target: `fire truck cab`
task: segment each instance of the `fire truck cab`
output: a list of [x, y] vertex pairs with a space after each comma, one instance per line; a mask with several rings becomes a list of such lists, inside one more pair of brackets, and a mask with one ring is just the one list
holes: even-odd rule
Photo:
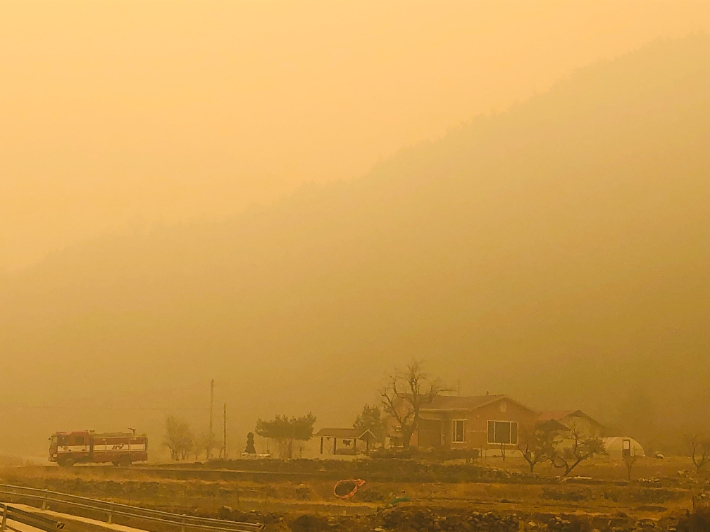
[[147, 461], [148, 440], [146, 436], [133, 433], [96, 433], [92, 431], [81, 431], [77, 432], [58, 432], [50, 436], [49, 461], [57, 463], [61, 466], [70, 467], [77, 463], [112, 463], [117, 466], [129, 466], [132, 462]]

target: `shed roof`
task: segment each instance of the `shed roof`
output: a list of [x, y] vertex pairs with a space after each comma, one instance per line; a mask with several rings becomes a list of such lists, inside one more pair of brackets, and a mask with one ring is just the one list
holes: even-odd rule
[[568, 410], [558, 410], [556, 411], [546, 411], [540, 412], [539, 417], [540, 421], [554, 420], [558, 421], [580, 411]]
[[321, 437], [331, 437], [343, 439], [365, 439], [366, 437], [375, 438], [374, 434], [369, 429], [341, 428], [322, 428], [314, 436]]
[[576, 417], [583, 418], [600, 427], [603, 427], [603, 425], [582, 411], [580, 410], [561, 410], [557, 411], [545, 411], [540, 413], [538, 417], [539, 422], [549, 421], [550, 420], [561, 421], [568, 418]]

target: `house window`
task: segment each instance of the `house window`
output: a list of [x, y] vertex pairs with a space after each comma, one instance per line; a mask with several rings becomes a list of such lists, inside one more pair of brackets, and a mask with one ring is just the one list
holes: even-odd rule
[[518, 444], [518, 422], [502, 421], [488, 421], [488, 444]]
[[452, 425], [452, 443], [463, 443], [465, 440], [465, 420], [461, 419], [453, 420]]

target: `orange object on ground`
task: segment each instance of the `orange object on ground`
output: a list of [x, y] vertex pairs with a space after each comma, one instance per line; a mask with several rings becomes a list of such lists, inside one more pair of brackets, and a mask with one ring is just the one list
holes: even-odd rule
[[354, 496], [360, 486], [361, 487], [366, 481], [359, 479], [349, 479], [347, 480], [341, 480], [336, 483], [334, 487], [334, 495], [341, 499], [348, 499]]

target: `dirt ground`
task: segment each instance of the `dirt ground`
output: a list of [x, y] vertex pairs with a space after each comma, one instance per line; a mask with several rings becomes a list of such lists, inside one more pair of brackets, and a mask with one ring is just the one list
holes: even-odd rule
[[[7, 467], [0, 470], [0, 482], [33, 487], [153, 508], [205, 516], [262, 521], [272, 530], [415, 531], [443, 530], [500, 531], [516, 530], [583, 531], [662, 530], [681, 529], [678, 521], [696, 506], [710, 503], [710, 477], [695, 474], [689, 459], [673, 458], [662, 460], [644, 458], [635, 464], [630, 483], [623, 463], [602, 460], [580, 465], [573, 478], [561, 479], [558, 470], [542, 467], [533, 476], [525, 473], [525, 461], [508, 457], [505, 462], [490, 460], [475, 465], [449, 464], [443, 467], [408, 463], [365, 464], [349, 466], [316, 462], [256, 464], [265, 471], [258, 472], [256, 466], [236, 464], [222, 476], [213, 467], [188, 468], [185, 478], [175, 478], [175, 470], [137, 467], [128, 469], [82, 466], [66, 469], [55, 467]], [[339, 500], [333, 493], [334, 477], [353, 474], [366, 481], [351, 500]]]

